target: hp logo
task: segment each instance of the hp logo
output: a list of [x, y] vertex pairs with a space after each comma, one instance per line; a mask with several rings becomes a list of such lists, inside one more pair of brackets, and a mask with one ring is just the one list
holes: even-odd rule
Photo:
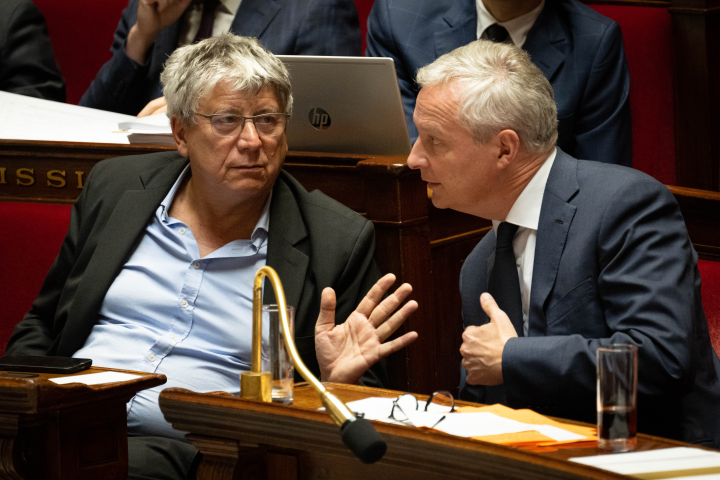
[[328, 113], [324, 110], [320, 108], [315, 108], [310, 110], [309, 115], [309, 120], [313, 127], [319, 130], [325, 130], [331, 126], [331, 119]]

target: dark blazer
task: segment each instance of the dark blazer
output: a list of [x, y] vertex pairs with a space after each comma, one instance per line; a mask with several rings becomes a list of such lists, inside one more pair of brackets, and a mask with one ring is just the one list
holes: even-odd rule
[[[630, 80], [620, 28], [616, 23], [575, 0], [546, 0], [545, 7], [531, 29], [523, 47], [553, 86], [559, 119], [559, 146], [575, 157], [630, 166], [632, 154], [631, 121], [629, 97]], [[476, 40], [477, 30], [477, 14], [475, 0], [439, 0], [419, 2], [415, 0], [376, 0], [368, 20], [367, 55], [394, 58], [408, 126], [414, 142], [418, 134], [412, 118], [419, 86], [414, 82], [417, 70], [452, 50]]]
[[31, 0], [1, 0], [0, 5], [0, 90], [54, 101], [65, 102], [65, 83], [54, 56], [44, 17], [36, 5]]
[[[701, 279], [696, 265], [697, 255], [690, 241], [679, 207], [667, 188], [645, 174], [627, 168], [577, 160], [559, 150], [544, 192], [538, 228], [529, 312], [529, 336], [508, 340], [503, 353], [502, 363], [506, 404], [514, 408], [532, 408], [547, 414], [595, 423], [596, 348], [607, 343], [631, 343], [639, 347], [638, 428], [641, 432], [697, 443], [720, 446], [720, 361], [711, 346], [700, 294]], [[494, 261], [495, 235], [491, 233], [484, 237], [467, 259], [460, 273], [464, 326], [487, 324], [488, 318], [479, 305], [479, 295], [488, 289], [488, 275]], [[486, 388], [466, 384], [463, 370], [460, 398], [483, 402]]]
[[[277, 55], [325, 55], [348, 56], [361, 54], [361, 36], [357, 11], [353, 0], [243, 0], [229, 31], [238, 35], [257, 37], [266, 48]], [[137, 18], [138, 0], [131, 0], [124, 10], [115, 34], [111, 51], [113, 56], [101, 69], [82, 98], [79, 104], [83, 106], [121, 113], [135, 115], [150, 101], [163, 95], [160, 77], [164, 63], [177, 46], [181, 24], [180, 19], [162, 31], [151, 49], [145, 65], [139, 65], [127, 56], [125, 46], [127, 35]]]
[[[16, 327], [5, 354], [70, 356], [84, 345], [96, 320], [106, 293], [123, 266], [139, 243], [153, 214], [188, 162], [175, 152], [111, 159], [98, 163], [90, 173], [82, 193], [73, 207], [70, 226], [60, 251], [30, 311]], [[336, 323], [344, 321], [380, 276], [374, 261], [374, 231], [371, 222], [317, 191], [309, 193], [287, 173], [282, 171], [274, 186], [270, 212], [267, 264], [277, 271], [282, 281], [288, 304], [296, 307], [295, 334], [298, 350], [309, 368], [319, 375], [314, 349], [314, 329], [319, 311], [321, 290], [330, 285], [337, 293]], [[383, 365], [377, 365], [362, 378], [365, 384], [382, 386], [386, 379]], [[265, 291], [265, 303], [274, 303], [272, 288]]]

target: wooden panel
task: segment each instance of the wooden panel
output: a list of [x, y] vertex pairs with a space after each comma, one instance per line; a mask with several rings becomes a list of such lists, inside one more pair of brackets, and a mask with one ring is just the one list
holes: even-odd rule
[[672, 0], [671, 8], [673, 35], [675, 128], [677, 168], [677, 182], [679, 186], [718, 191], [720, 187], [720, 137], [717, 133], [720, 129], [720, 0]]

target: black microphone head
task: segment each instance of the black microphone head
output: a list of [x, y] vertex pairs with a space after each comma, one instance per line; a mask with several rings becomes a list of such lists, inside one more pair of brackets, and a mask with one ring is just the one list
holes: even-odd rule
[[344, 444], [364, 463], [368, 464], [375, 463], [383, 457], [387, 449], [386, 443], [375, 429], [370, 421], [365, 419], [346, 420], [341, 428], [341, 437]]

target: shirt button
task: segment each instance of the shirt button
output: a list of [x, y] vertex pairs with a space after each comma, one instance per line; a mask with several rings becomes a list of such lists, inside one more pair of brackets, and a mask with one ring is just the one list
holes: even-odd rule
[[154, 362], [155, 360], [155, 356], [154, 354], [150, 354], [148, 355], [148, 359], [150, 362]]
[[187, 308], [188, 304], [189, 303], [185, 300], [182, 300], [181, 303], [182, 308]]
[[193, 265], [196, 270], [200, 268], [200, 266], [199, 262], [195, 262]]
[[522, 259], [521, 258], [517, 258], [516, 260], [516, 264], [518, 267], [521, 266], [522, 262]]
[[186, 228], [182, 227], [179, 229], [179, 233], [182, 235], [184, 235], [186, 231]]
[[170, 335], [172, 336], [170, 337], [172, 341], [176, 341], [177, 339], [178, 338], [174, 335]]

